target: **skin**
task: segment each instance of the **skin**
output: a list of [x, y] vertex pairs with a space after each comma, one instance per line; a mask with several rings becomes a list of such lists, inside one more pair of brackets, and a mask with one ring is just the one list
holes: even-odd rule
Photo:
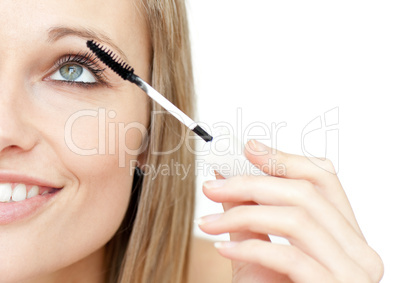
[[[218, 176], [220, 180], [204, 182], [203, 191], [211, 200], [223, 203], [225, 213], [207, 216], [199, 219], [200, 227], [204, 232], [211, 234], [230, 233], [232, 242], [217, 244], [219, 253], [232, 261], [233, 275], [233, 282], [295, 282], [299, 283], [318, 282], [379, 282], [383, 275], [383, 263], [375, 251], [369, 247], [358, 225], [348, 201], [331, 163], [327, 160], [316, 159], [314, 163], [304, 157], [276, 151], [256, 141], [250, 141], [246, 147], [246, 157], [270, 176], [239, 176], [225, 180]], [[289, 246], [271, 243], [268, 234], [284, 237], [290, 242]], [[286, 170], [277, 170], [271, 164], [282, 164]]]
[[[127, 60], [141, 77], [150, 81], [150, 50], [148, 34], [142, 17], [130, 1], [82, 1], [74, 0], [66, 2], [45, 0], [29, 1], [2, 0], [0, 4], [0, 151], [0, 173], [16, 173], [44, 179], [63, 189], [40, 210], [31, 217], [0, 226], [0, 272], [2, 282], [103, 282], [104, 246], [116, 231], [126, 211], [131, 188], [130, 161], [143, 158], [135, 154], [124, 159], [124, 166], [119, 167], [119, 154], [80, 155], [71, 150], [65, 139], [65, 124], [73, 115], [82, 110], [96, 111], [100, 108], [116, 113], [116, 117], [106, 119], [106, 125], [136, 122], [148, 126], [148, 99], [136, 86], [122, 82], [109, 69], [104, 72], [110, 84], [87, 88], [53, 81], [52, 76], [57, 70], [54, 65], [62, 57], [85, 50], [85, 39], [75, 36], [69, 36], [49, 42], [49, 28], [57, 27], [85, 28], [104, 33], [126, 54]], [[249, 161], [262, 166], [271, 158], [277, 159], [277, 164], [286, 164], [286, 174], [279, 176], [264, 166], [271, 177], [236, 177], [216, 188], [213, 183], [204, 183], [204, 192], [212, 200], [223, 203], [226, 211], [221, 217], [207, 217], [202, 219], [200, 226], [206, 232], [212, 234], [230, 232], [234, 243], [217, 249], [221, 255], [232, 260], [234, 282], [377, 282], [382, 275], [382, 264], [380, 258], [367, 244], [358, 227], [349, 204], [335, 175], [319, 169], [303, 158], [282, 153], [273, 156], [269, 147], [266, 154], [256, 156], [248, 154]], [[229, 282], [231, 275], [226, 263], [208, 243], [194, 239], [191, 260], [190, 278], [197, 278], [193, 282]], [[80, 117], [73, 125], [72, 138], [75, 145], [83, 149], [99, 148], [98, 117]], [[129, 149], [139, 148], [143, 137], [134, 129], [119, 137]], [[270, 244], [267, 233], [285, 236], [293, 245], [289, 247]], [[118, 136], [109, 136], [106, 129], [105, 143], [108, 150], [110, 140]]]
[[194, 237], [192, 241], [191, 250], [190, 260], [189, 277], [188, 282], [195, 283], [219, 283], [232, 282], [232, 274], [231, 261], [228, 259], [221, 256], [216, 249], [211, 241], [200, 238]]
[[[104, 246], [116, 231], [126, 211], [131, 190], [132, 179], [129, 162], [142, 157], [137, 155], [126, 156], [124, 166], [119, 167], [119, 154], [99, 154], [83, 156], [72, 151], [65, 141], [65, 124], [71, 116], [81, 110], [97, 111], [101, 107], [107, 115], [112, 109], [116, 114], [113, 119], [106, 116], [106, 124], [113, 123], [118, 130], [118, 123], [128, 124], [134, 122], [148, 125], [148, 97], [132, 84], [124, 83], [110, 69], [103, 72], [110, 84], [86, 88], [51, 80], [52, 75], [57, 71], [55, 64], [60, 58], [86, 50], [86, 39], [71, 35], [50, 42], [48, 31], [54, 27], [84, 28], [104, 33], [126, 54], [129, 63], [135, 65], [137, 73], [148, 81], [150, 77], [149, 62], [151, 57], [148, 34], [141, 16], [131, 1], [52, 1], [48, 0], [30, 1], [0, 0], [0, 120], [0, 172], [17, 173], [43, 179], [63, 189], [35, 214], [27, 218], [0, 226], [0, 273], [2, 282], [103, 282]], [[99, 148], [98, 117], [85, 116], [76, 120], [72, 127], [72, 139], [77, 147], [84, 149]], [[129, 149], [138, 149], [143, 141], [137, 129], [131, 129], [119, 137]], [[116, 139], [118, 134], [109, 136], [106, 129], [105, 143], [108, 150], [110, 139]]]

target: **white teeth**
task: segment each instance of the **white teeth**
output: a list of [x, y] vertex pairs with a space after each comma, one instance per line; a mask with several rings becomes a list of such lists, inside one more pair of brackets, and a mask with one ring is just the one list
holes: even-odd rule
[[39, 195], [39, 187], [37, 186], [33, 186], [28, 193], [27, 198], [28, 199], [36, 196]]
[[12, 191], [11, 184], [6, 184], [2, 183], [4, 184], [0, 184], [0, 202], [6, 202], [10, 201], [10, 199], [12, 195]]
[[[32, 198], [39, 195], [40, 187], [35, 185], [32, 186], [27, 195], [27, 186], [24, 184], [17, 184], [13, 185], [12, 183], [0, 183], [0, 203], [17, 202], [23, 201], [26, 199]], [[52, 192], [49, 192], [49, 190], [46, 190], [40, 195], [45, 195]]]
[[14, 189], [12, 195], [12, 200], [16, 202], [25, 200], [27, 195], [26, 190], [26, 186], [23, 184], [18, 184]]

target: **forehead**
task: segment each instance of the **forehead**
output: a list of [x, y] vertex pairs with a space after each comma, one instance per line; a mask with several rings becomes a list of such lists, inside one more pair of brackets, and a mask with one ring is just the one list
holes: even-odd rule
[[101, 35], [108, 39], [121, 49], [125, 51], [128, 57], [138, 56], [139, 49], [132, 46], [140, 46], [147, 50], [149, 46], [149, 41], [145, 18], [141, 5], [138, 4], [139, 0], [121, 0], [117, 1], [113, 0], [71, 0], [67, 1], [53, 0], [37, 0], [33, 1], [27, 0], [0, 0], [0, 38], [4, 39], [3, 43], [8, 45], [3, 47], [0, 41], [0, 47], [19, 49], [20, 45], [34, 44], [49, 39], [49, 31], [62, 27], [75, 30], [89, 30]]

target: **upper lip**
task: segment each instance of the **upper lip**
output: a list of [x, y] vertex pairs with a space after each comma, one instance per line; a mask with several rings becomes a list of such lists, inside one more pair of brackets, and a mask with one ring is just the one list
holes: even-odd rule
[[0, 183], [19, 183], [29, 185], [36, 185], [42, 187], [54, 188], [58, 189], [63, 187], [61, 186], [56, 184], [38, 177], [31, 176], [22, 174], [21, 173], [9, 172], [0, 171]]

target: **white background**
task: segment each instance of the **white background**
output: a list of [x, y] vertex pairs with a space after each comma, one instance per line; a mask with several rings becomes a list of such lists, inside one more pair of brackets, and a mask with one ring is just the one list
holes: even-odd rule
[[[188, 4], [192, 36], [198, 106], [198, 120], [212, 125], [216, 122], [225, 121], [235, 124], [241, 111], [243, 126], [259, 121], [269, 125], [284, 122], [288, 125], [280, 129], [275, 138], [275, 146], [282, 151], [303, 155], [302, 140], [303, 129], [313, 120], [322, 117], [323, 127], [309, 135], [305, 140], [304, 149], [317, 156], [328, 156], [338, 168], [338, 175], [351, 202], [360, 225], [368, 241], [385, 261], [385, 275], [382, 282], [402, 282], [400, 271], [402, 266], [401, 223], [402, 214], [401, 147], [402, 43], [402, 11], [400, 1], [355, 1], [287, 1], [189, 0]], [[202, 195], [201, 182], [213, 176], [199, 176], [196, 217], [221, 211], [220, 206], [211, 202]], [[323, 115], [330, 110], [331, 120], [336, 122], [336, 111], [339, 111], [339, 123], [326, 128]], [[196, 235], [208, 237], [196, 228]], [[273, 140], [266, 139], [265, 144], [272, 145]], [[223, 237], [209, 237], [216, 240]]]

